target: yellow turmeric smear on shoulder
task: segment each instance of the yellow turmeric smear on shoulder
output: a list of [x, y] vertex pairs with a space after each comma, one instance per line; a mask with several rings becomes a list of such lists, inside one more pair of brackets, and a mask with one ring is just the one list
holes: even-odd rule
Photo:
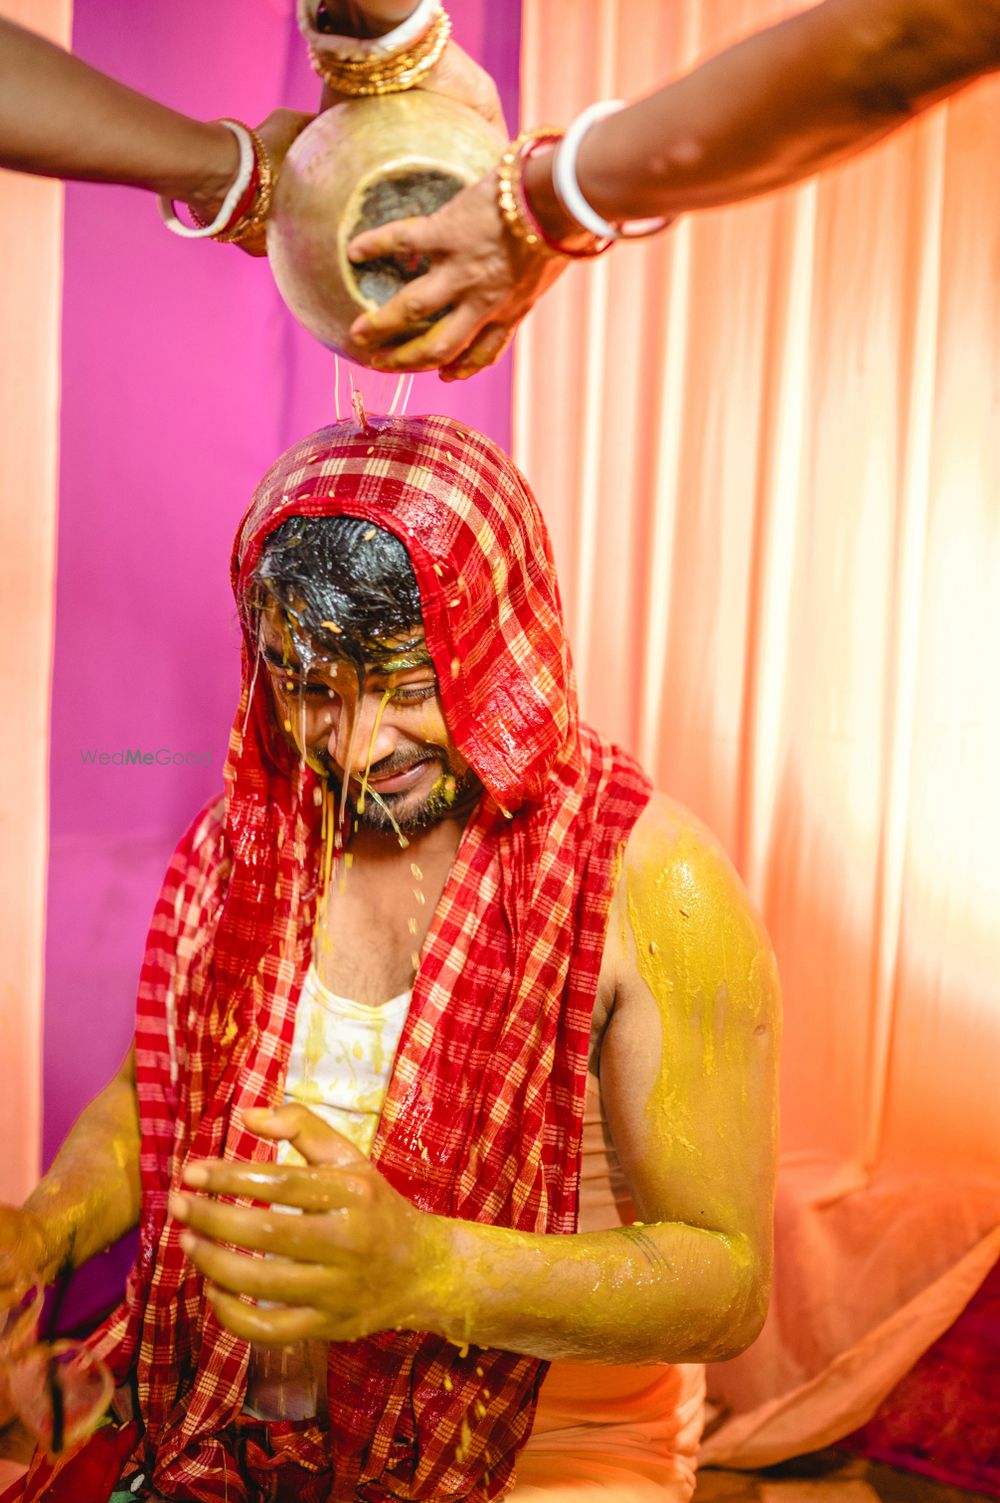
[[681, 831], [673, 845], [632, 863], [626, 871], [627, 914], [635, 948], [635, 964], [660, 1013], [663, 1042], [659, 1073], [648, 1107], [677, 1137], [699, 1084], [712, 1079], [722, 1059], [738, 1065], [756, 1018], [774, 980], [773, 956], [735, 873], [724, 856], [689, 831]]

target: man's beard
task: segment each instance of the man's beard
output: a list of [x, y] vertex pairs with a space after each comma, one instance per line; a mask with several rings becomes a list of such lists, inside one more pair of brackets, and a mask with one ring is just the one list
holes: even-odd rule
[[[460, 771], [452, 767], [444, 750], [436, 747], [419, 756], [394, 754], [369, 769], [368, 777], [387, 778], [401, 774], [421, 762], [438, 764], [438, 777], [428, 792], [416, 794], [408, 790], [383, 794], [368, 784], [363, 788], [357, 778], [351, 778], [348, 788], [348, 801], [356, 828], [408, 836], [430, 828], [446, 818], [466, 812], [480, 795], [481, 783], [470, 767]], [[337, 771], [330, 767], [329, 782], [339, 789], [341, 785]]]

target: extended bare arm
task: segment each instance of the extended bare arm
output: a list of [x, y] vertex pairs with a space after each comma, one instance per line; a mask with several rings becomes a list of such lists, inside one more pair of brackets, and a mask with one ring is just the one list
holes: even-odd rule
[[48, 1283], [66, 1266], [76, 1267], [111, 1244], [138, 1222], [140, 1203], [139, 1158], [139, 1127], [134, 1074], [134, 1056], [131, 1049], [121, 1069], [77, 1119], [49, 1170], [20, 1210], [0, 1206], [0, 1307], [40, 1275]]

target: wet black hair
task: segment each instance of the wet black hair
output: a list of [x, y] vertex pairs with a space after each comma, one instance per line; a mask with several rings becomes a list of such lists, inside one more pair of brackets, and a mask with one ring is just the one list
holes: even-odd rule
[[312, 644], [330, 654], [347, 657], [359, 665], [393, 655], [389, 646], [380, 651], [380, 642], [397, 640], [423, 625], [418, 585], [405, 547], [394, 535], [368, 521], [350, 516], [290, 517], [265, 539], [254, 577], [254, 607], [259, 612], [272, 597], [288, 616], [294, 640]]

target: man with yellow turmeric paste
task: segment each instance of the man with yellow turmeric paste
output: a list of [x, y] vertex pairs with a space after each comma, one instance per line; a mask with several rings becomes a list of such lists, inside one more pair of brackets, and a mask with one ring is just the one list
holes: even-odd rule
[[708, 832], [650, 785], [627, 756], [580, 723], [548, 539], [524, 478], [492, 443], [444, 418], [344, 423], [312, 435], [281, 458], [262, 482], [236, 538], [232, 575], [244, 637], [243, 688], [227, 759], [225, 799], [201, 812], [176, 850], [155, 912], [140, 987], [134, 1060], [82, 1116], [45, 1182], [4, 1227], [19, 1238], [3, 1269], [9, 1290], [35, 1263], [48, 1273], [91, 1254], [140, 1218], [141, 1246], [124, 1302], [92, 1340], [131, 1398], [140, 1432], [133, 1463], [155, 1495], [196, 1500], [582, 1499], [675, 1500], [691, 1497], [706, 1361], [734, 1355], [755, 1338], [767, 1307], [775, 1143], [776, 975], [768, 942], [733, 869]]

